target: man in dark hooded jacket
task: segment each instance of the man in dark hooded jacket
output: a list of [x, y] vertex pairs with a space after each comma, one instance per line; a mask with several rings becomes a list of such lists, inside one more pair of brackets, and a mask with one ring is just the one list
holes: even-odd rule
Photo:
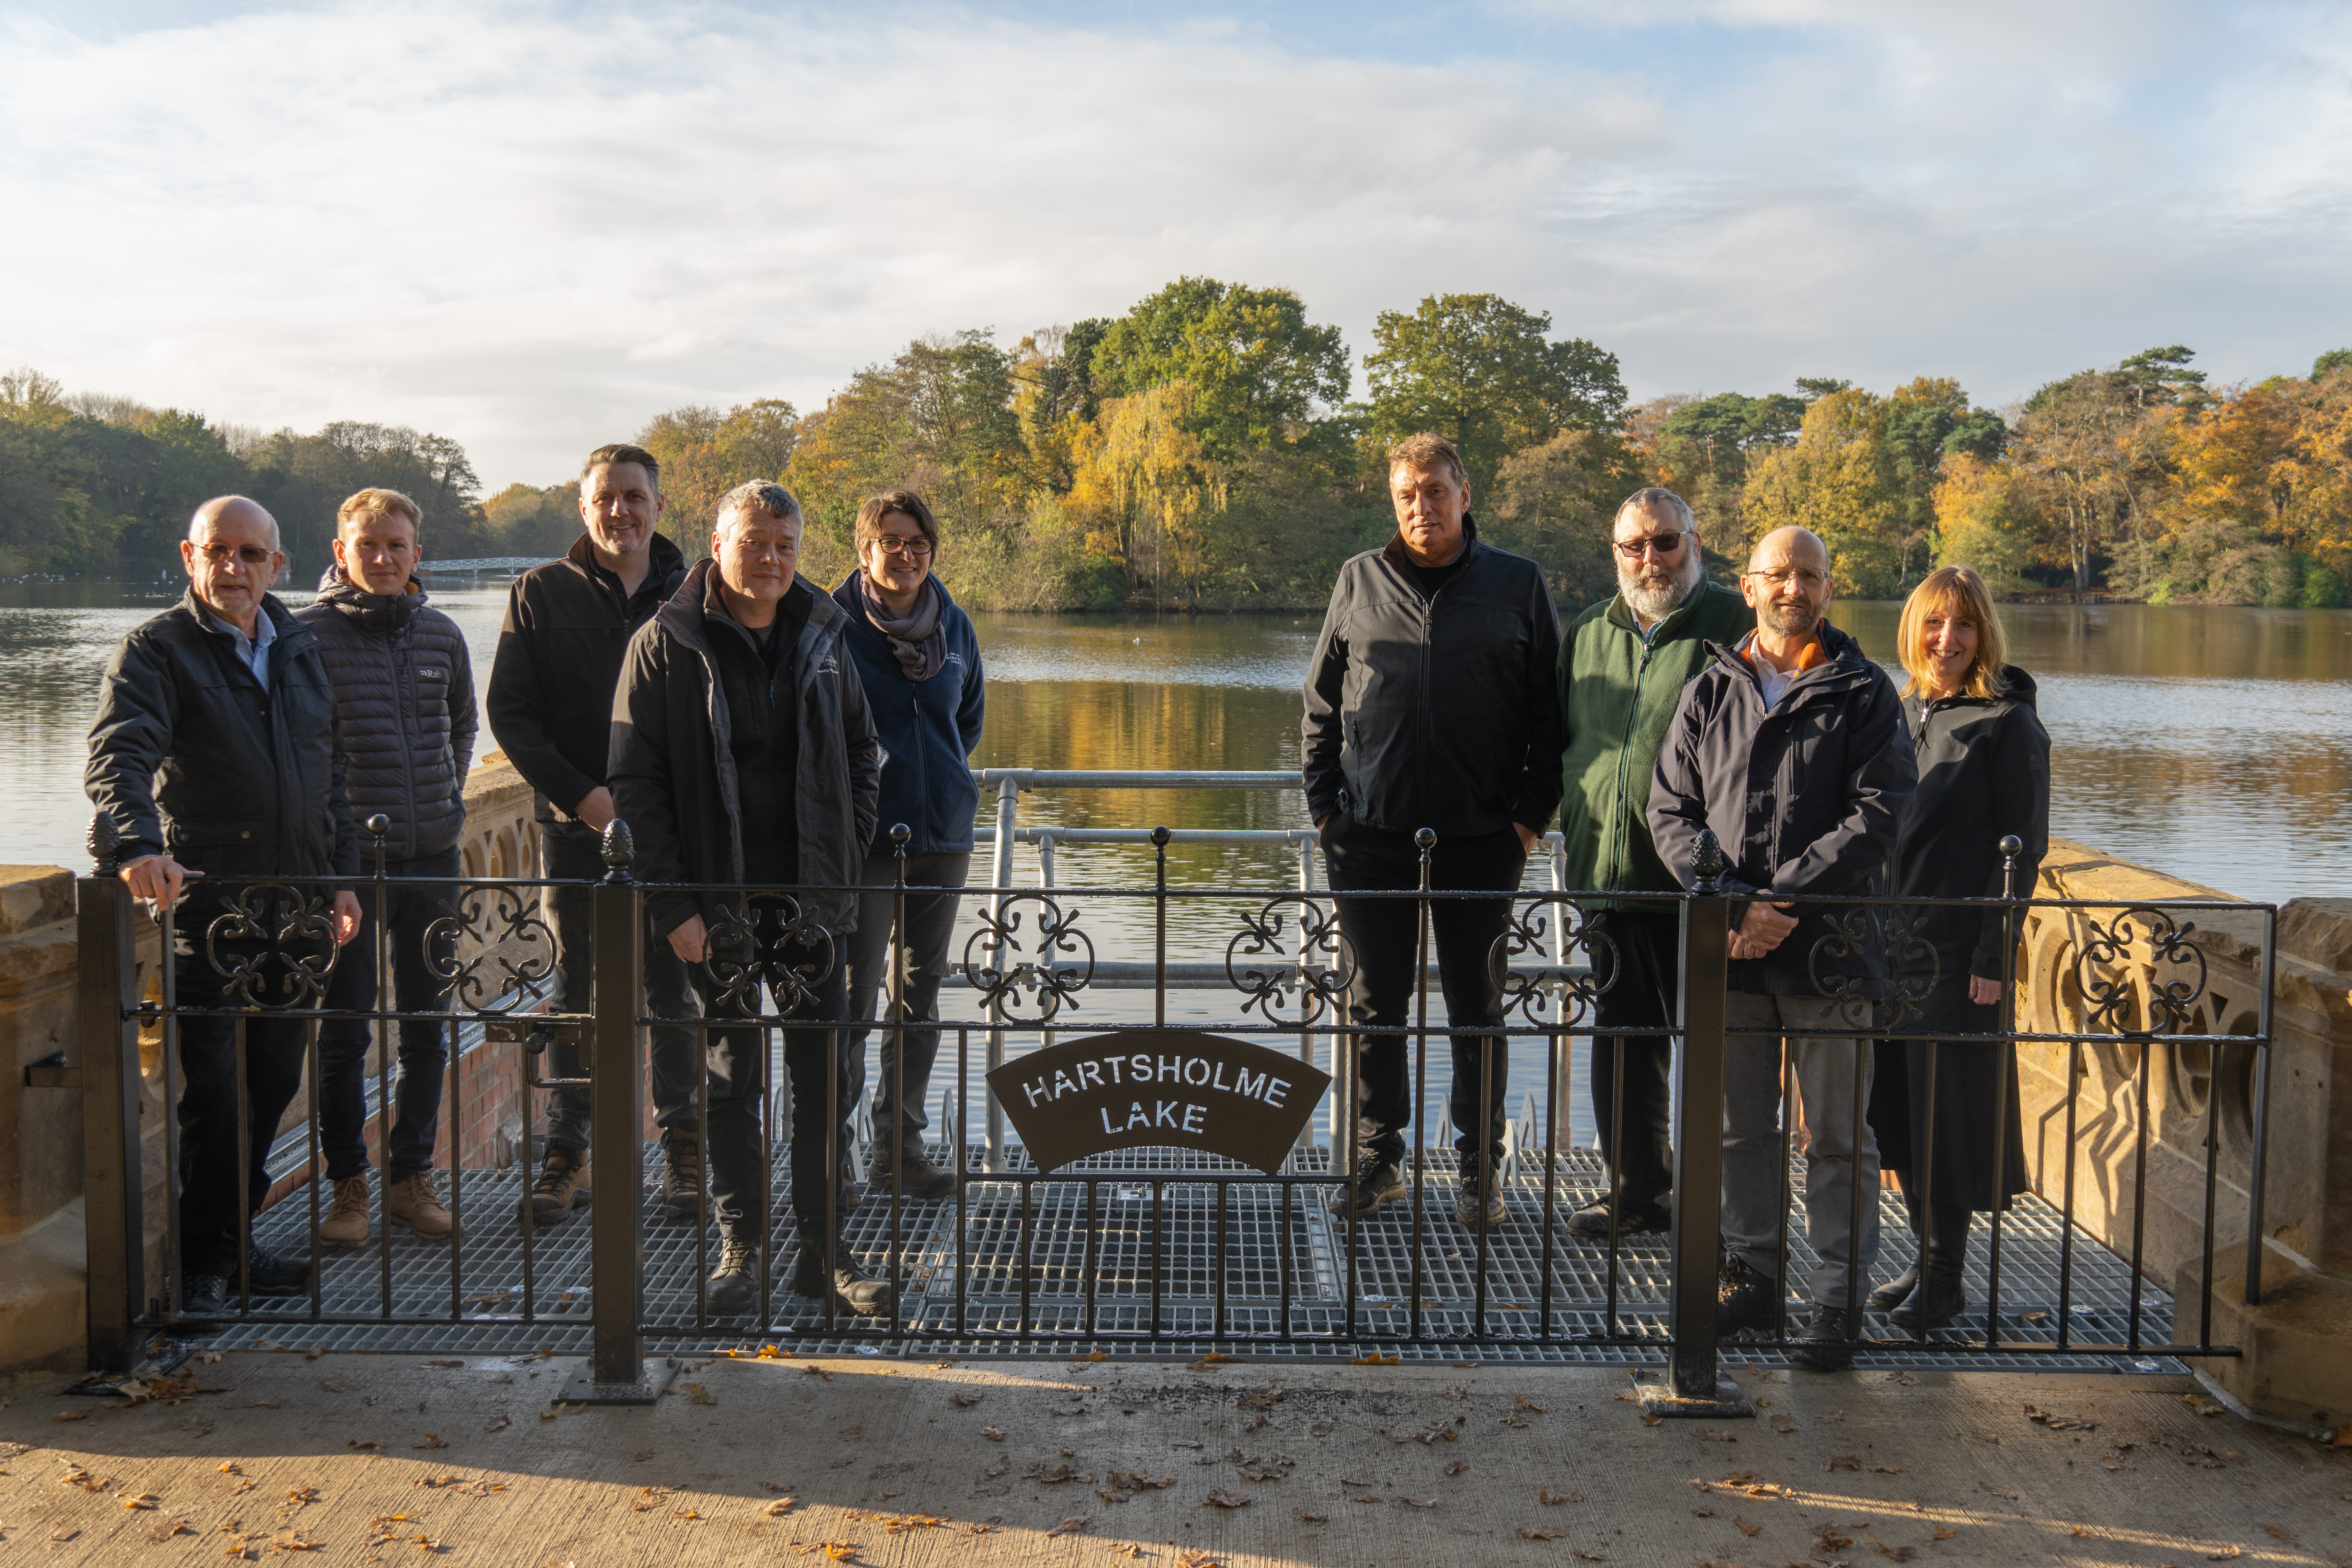
[[[436, 1189], [432, 1165], [447, 1054], [445, 1026], [427, 1016], [449, 1009], [453, 994], [443, 974], [455, 959], [459, 839], [465, 825], [464, 788], [478, 726], [470, 658], [462, 632], [447, 616], [431, 608], [415, 580], [421, 513], [415, 500], [396, 490], [371, 488], [353, 494], [339, 509], [333, 563], [320, 582], [317, 601], [295, 616], [318, 637], [335, 689], [341, 725], [347, 793], [356, 825], [384, 816], [383, 885], [362, 889], [362, 929], [334, 972], [325, 1005], [330, 1011], [369, 1012], [377, 1008], [378, 900], [400, 1021], [397, 1113], [385, 1134], [384, 1218], [430, 1240], [448, 1237], [457, 1224]], [[329, 1245], [357, 1247], [369, 1237], [364, 1056], [373, 1026], [346, 1019], [323, 1024], [320, 1032], [320, 1137], [334, 1196], [319, 1235]], [[376, 872], [373, 836], [364, 836], [362, 871]]]
[[1861, 911], [1825, 902], [1790, 903], [1793, 895], [1879, 896], [1916, 772], [1913, 748], [1893, 680], [1823, 616], [1832, 595], [1830, 556], [1821, 539], [1802, 528], [1781, 528], [1758, 542], [1741, 584], [1758, 625], [1735, 648], [1714, 645], [1714, 664], [1687, 686], [1660, 752], [1648, 809], [1658, 858], [1691, 886], [1698, 832], [1712, 828], [1728, 864], [1723, 884], [1735, 895], [1727, 998], [1721, 1226], [1725, 1252], [1717, 1325], [1722, 1333], [1770, 1325], [1782, 1292], [1778, 1278], [1780, 1042], [1785, 1030], [1808, 1131], [1804, 1197], [1808, 1237], [1819, 1261], [1809, 1282], [1811, 1305], [1791, 1359], [1825, 1372], [1849, 1365], [1877, 1239], [1878, 1148], [1862, 1112], [1869, 1096], [1871, 1001], [1883, 991], [1883, 954], [1849, 931]]
[[[616, 810], [635, 834], [637, 875], [649, 883], [705, 885], [651, 889], [646, 899], [653, 932], [691, 973], [708, 1018], [753, 1016], [764, 984], [786, 1020], [845, 1020], [850, 935], [858, 924], [856, 884], [875, 830], [883, 754], [863, 686], [843, 647], [846, 614], [794, 571], [803, 521], [798, 500], [777, 484], [754, 480], [722, 498], [708, 560], [695, 564], [677, 593], [631, 641], [614, 700], [609, 771]], [[783, 1028], [784, 1061], [792, 1081], [791, 1190], [801, 1237], [793, 1289], [865, 1314], [889, 1310], [890, 1286], [865, 1275], [839, 1235], [836, 1201], [827, 1200], [848, 1136], [838, 1030], [829, 1025]], [[767, 1210], [761, 1131], [768, 1050], [761, 1027], [708, 1027], [709, 1182], [723, 1251], [709, 1284], [711, 1311], [732, 1316], [753, 1305]], [[710, 884], [813, 889], [742, 895]]]

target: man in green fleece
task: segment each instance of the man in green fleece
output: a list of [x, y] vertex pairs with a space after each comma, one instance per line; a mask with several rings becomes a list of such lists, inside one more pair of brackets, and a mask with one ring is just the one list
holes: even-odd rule
[[[1561, 809], [1568, 888], [1627, 893], [1679, 891], [1681, 885], [1659, 859], [1645, 820], [1656, 758], [1685, 686], [1708, 664], [1707, 643], [1734, 645], [1754, 626], [1754, 615], [1737, 590], [1706, 580], [1696, 518], [1683, 498], [1662, 487], [1637, 490], [1620, 506], [1612, 529], [1619, 593], [1582, 612], [1561, 636], [1559, 671], [1565, 795]], [[1661, 1032], [1675, 1016], [1678, 921], [1675, 904], [1627, 901], [1590, 913], [1591, 954], [1600, 992], [1594, 1041], [1591, 1085], [1601, 1144], [1616, 1193], [1619, 1232], [1665, 1230], [1671, 1219], [1670, 1037]], [[1604, 1238], [1611, 1230], [1611, 1205], [1606, 1192], [1567, 1221], [1576, 1234]]]

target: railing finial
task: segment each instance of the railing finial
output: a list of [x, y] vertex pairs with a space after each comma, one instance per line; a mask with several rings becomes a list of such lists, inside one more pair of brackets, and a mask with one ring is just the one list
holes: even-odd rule
[[608, 871], [604, 879], [608, 883], [625, 883], [629, 881], [635, 855], [633, 837], [625, 823], [615, 816], [604, 829], [602, 840], [602, 856]]
[[1720, 891], [1722, 876], [1727, 863], [1717, 835], [1710, 828], [1700, 828], [1691, 858], [1695, 879], [1694, 890], [1703, 894], [1715, 894]]
[[110, 813], [100, 812], [94, 815], [86, 839], [86, 845], [96, 864], [96, 875], [102, 878], [113, 875], [118, 868], [116, 862], [121, 842], [120, 830]]

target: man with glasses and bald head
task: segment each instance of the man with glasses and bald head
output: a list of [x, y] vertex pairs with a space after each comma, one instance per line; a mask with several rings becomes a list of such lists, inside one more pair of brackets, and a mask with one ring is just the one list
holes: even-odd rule
[[[1706, 580], [1698, 525], [1688, 505], [1672, 490], [1651, 486], [1628, 496], [1616, 513], [1612, 531], [1618, 593], [1581, 612], [1562, 635], [1559, 669], [1563, 742], [1562, 831], [1568, 887], [1634, 894], [1678, 891], [1677, 877], [1659, 859], [1647, 823], [1651, 774], [1685, 685], [1707, 663], [1709, 644], [1736, 642], [1754, 626], [1754, 615], [1733, 588]], [[1568, 1217], [1572, 1233], [1605, 1239], [1614, 1220], [1620, 1234], [1665, 1230], [1671, 1220], [1670, 1067], [1678, 969], [1676, 906], [1626, 899], [1588, 910], [1591, 960], [1600, 984], [1590, 1087], [1612, 1185]]]
[[1649, 826], [1664, 863], [1691, 887], [1698, 833], [1712, 828], [1727, 863], [1721, 884], [1741, 902], [1732, 905], [1726, 1050], [1718, 1332], [1770, 1327], [1786, 1289], [1779, 1278], [1783, 1036], [1806, 1123], [1804, 1202], [1808, 1238], [1816, 1257], [1792, 1361], [1817, 1371], [1849, 1365], [1877, 1242], [1879, 1154], [1863, 1110], [1869, 1095], [1872, 1000], [1884, 995], [1883, 952], [1845, 934], [1851, 905], [1792, 901], [1792, 895], [1878, 897], [1916, 773], [1913, 742], [1891, 678], [1824, 616], [1832, 595], [1832, 556], [1811, 531], [1790, 526], [1758, 542], [1740, 584], [1758, 625], [1736, 644], [1711, 644], [1714, 663], [1686, 687], [1660, 751], [1649, 799]]
[[[270, 1189], [266, 1153], [303, 1078], [304, 1023], [278, 1014], [320, 1005], [296, 978], [298, 965], [324, 956], [290, 916], [290, 900], [253, 885], [278, 877], [353, 877], [359, 851], [344, 786], [343, 749], [334, 689], [317, 636], [268, 591], [287, 563], [275, 519], [250, 499], [225, 495], [197, 508], [180, 552], [190, 586], [180, 605], [132, 629], [116, 650], [103, 679], [85, 778], [87, 795], [119, 836], [119, 874], [135, 896], [179, 911], [173, 936], [177, 1005], [214, 1015], [180, 1020], [180, 1307], [195, 1317], [226, 1311], [231, 1297], [298, 1295], [309, 1289], [310, 1260], [275, 1255], [251, 1240], [250, 1219]], [[348, 943], [361, 924], [356, 894], [307, 886], [292, 898], [328, 909], [334, 942]], [[240, 1054], [232, 1010], [256, 1005]], [[251, 995], [237, 991], [234, 976], [247, 965], [257, 978]], [[255, 918], [233, 912], [241, 895], [263, 907]]]

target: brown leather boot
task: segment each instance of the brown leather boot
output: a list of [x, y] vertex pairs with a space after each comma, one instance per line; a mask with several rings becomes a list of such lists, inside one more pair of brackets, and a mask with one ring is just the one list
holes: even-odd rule
[[547, 1152], [541, 1173], [524, 1200], [525, 1218], [541, 1225], [561, 1220], [577, 1203], [585, 1204], [591, 1195], [590, 1174], [584, 1151], [569, 1151], [552, 1147]]
[[385, 1217], [388, 1224], [397, 1224], [427, 1239], [446, 1239], [457, 1227], [455, 1218], [442, 1202], [431, 1171], [421, 1171], [389, 1186], [385, 1200]]
[[369, 1181], [364, 1172], [334, 1182], [331, 1207], [320, 1228], [320, 1240], [325, 1246], [355, 1247], [365, 1244], [371, 1236]]

